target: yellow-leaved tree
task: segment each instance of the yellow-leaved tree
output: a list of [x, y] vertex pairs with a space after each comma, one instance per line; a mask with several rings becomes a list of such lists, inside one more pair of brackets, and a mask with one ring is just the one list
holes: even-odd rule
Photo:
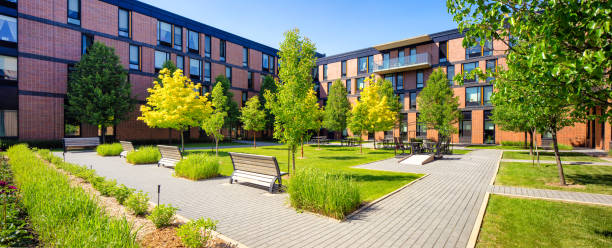
[[182, 70], [178, 69], [173, 73], [166, 69], [162, 69], [159, 74], [159, 80], [153, 82], [153, 87], [148, 89], [150, 94], [147, 98], [147, 104], [140, 106], [141, 115], [137, 120], [143, 120], [149, 127], [156, 128], [170, 128], [179, 131], [181, 135], [181, 152], [184, 152], [184, 141], [183, 132], [190, 127], [199, 126], [206, 119], [210, 117], [212, 110], [211, 104], [208, 100], [208, 97], [200, 97], [199, 92], [201, 85], [193, 83], [191, 80], [184, 76]]

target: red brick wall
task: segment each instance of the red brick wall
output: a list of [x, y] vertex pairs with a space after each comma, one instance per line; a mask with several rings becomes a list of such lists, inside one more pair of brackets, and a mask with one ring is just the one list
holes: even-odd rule
[[118, 35], [118, 7], [98, 0], [81, 0], [81, 26], [82, 28], [112, 35]]
[[64, 100], [61, 98], [45, 97], [37, 96], [19, 95], [19, 110], [18, 115], [19, 123], [19, 136], [21, 140], [44, 140], [61, 139], [64, 135], [64, 113], [63, 109]]

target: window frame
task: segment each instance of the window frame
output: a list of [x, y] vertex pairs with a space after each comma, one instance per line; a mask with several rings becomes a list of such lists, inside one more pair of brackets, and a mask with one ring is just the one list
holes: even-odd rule
[[227, 49], [226, 51], [227, 42], [224, 40], [220, 39], [219, 48], [219, 57], [220, 61], [226, 61], [227, 53]]
[[[183, 47], [183, 29], [181, 26], [173, 25], [172, 32], [172, 47], [177, 50], [182, 51]], [[179, 39], [178, 38], [179, 43], [177, 45], [177, 30], [180, 31], [180, 37], [178, 37]]]
[[[185, 69], [184, 66], [185, 63], [184, 56], [180, 55], [177, 55], [176, 58], [176, 66], [177, 68], [182, 70], [184, 74]], [[179, 61], [181, 61], [181, 66], [179, 66]]]
[[[396, 76], [396, 89], [399, 90], [403, 90], [404, 88], [404, 80], [403, 75], [402, 73], [398, 73]], [[401, 85], [400, 83], [401, 80]]]
[[341, 77], [346, 77], [347, 73], [347, 60], [343, 60], [342, 62], [341, 60]]
[[328, 76], [328, 65], [326, 64], [324, 65], [323, 66], [323, 80], [327, 80]]
[[[233, 82], [232, 81], [232, 76], [233, 72], [232, 71], [232, 67], [228, 66], [226, 66], [225, 69], [225, 75], [227, 79], [228, 79], [230, 83], [230, 87], [231, 87]], [[229, 77], [228, 75], [229, 73]]]
[[[482, 97], [481, 86], [477, 86], [473, 87], [465, 87], [465, 106], [482, 106]], [[471, 101], [471, 99], [472, 98], [468, 97], [468, 90], [476, 90], [475, 95], [476, 93], [476, 101]], [[474, 93], [470, 92], [470, 96]]]
[[248, 68], [249, 66], [249, 48], [245, 47], [243, 47], [243, 58], [242, 63], [243, 67]]
[[[166, 61], [171, 60], [171, 56], [170, 53], [158, 50], [155, 50], [154, 53], [154, 67], [155, 73], [158, 73], [162, 68], [163, 70], [163, 65]], [[158, 68], [157, 65], [157, 55], [159, 54], [164, 54], [166, 58]]]
[[210, 58], [211, 56], [211, 46], [212, 39], [210, 35], [205, 35], [205, 46], [204, 50], [205, 52], [205, 56], [206, 58]]
[[[118, 35], [122, 37], [131, 38], [132, 34], [131, 33], [131, 15], [132, 17], [131, 11], [123, 8], [118, 8]], [[122, 29], [121, 27], [121, 23], [122, 13], [124, 13], [128, 16], [126, 16], [127, 20], [126, 19], [127, 25], [127, 29]]]
[[14, 21], [15, 33], [15, 37], [7, 37], [10, 38], [14, 38], [14, 41], [10, 40], [8, 40], [0, 39], [0, 46], [15, 48], [17, 48], [19, 39], [18, 37], [19, 33], [18, 23], [18, 19], [15, 17], [2, 14], [0, 14], [0, 17], [2, 17], [12, 20], [10, 21]]
[[476, 77], [473, 79], [466, 79], [465, 75], [466, 73], [466, 71], [465, 66], [468, 65], [474, 64], [474, 68], [472, 69], [468, 72], [467, 73], [471, 72], [473, 70], [479, 69], [479, 61], [473, 61], [475, 62], [463, 63], [461, 65], [461, 71], [463, 75], [464, 73], [464, 82], [467, 83], [476, 83], [479, 81], [478, 76], [474, 76]]
[[[166, 22], [159, 20], [158, 19], [157, 32], [157, 45], [164, 46], [172, 48], [172, 43], [174, 38], [173, 35], [173, 25], [167, 22]], [[164, 24], [169, 26], [170, 27], [169, 32], [170, 34], [169, 41], [162, 40], [163, 35], [162, 34], [162, 26], [164, 26]]]
[[[129, 47], [129, 69], [134, 70], [138, 70], [139, 72], [142, 68], [141, 67], [141, 47], [137, 45], [130, 44]], [[134, 62], [132, 59], [132, 48], [136, 48], [136, 52], [137, 54], [136, 56], [138, 60], [135, 65], [133, 62]]]
[[[67, 0], [67, 23], [70, 24], [79, 26], [81, 25], [82, 13], [82, 4], [81, 0]], [[76, 1], [78, 9], [76, 13], [78, 15], [75, 17], [71, 17], [70, 2], [72, 1]]]
[[417, 108], [417, 102], [418, 92], [410, 92], [409, 99], [410, 97], [409, 108], [411, 110], [416, 110]]
[[[417, 70], [416, 73], [416, 88], [419, 89], [423, 88], [424, 86], [424, 71], [422, 70]], [[420, 81], [419, 78], [419, 74], [420, 76]]]
[[[358, 74], [365, 73], [369, 72], [368, 71], [368, 57], [366, 56], [364, 57], [359, 57], [357, 61], [357, 68]], [[362, 69], [360, 68], [363, 63], [365, 65], [364, 70], [360, 70]]]
[[210, 83], [211, 81], [211, 76], [212, 74], [211, 69], [212, 71], [211, 66], [212, 66], [210, 62], [205, 61], [203, 65], [203, 72], [204, 82], [206, 82]]
[[[199, 39], [200, 41], [200, 33], [192, 30], [190, 29], [188, 29], [187, 46], [188, 50], [187, 48], [188, 53], [199, 54], [200, 48]], [[195, 37], [197, 37], [197, 41], [195, 41], [196, 45], [196, 48], [192, 48], [192, 43], [191, 39], [192, 33], [196, 35]]]
[[[493, 73], [496, 72], [497, 68], [497, 59], [488, 59], [490, 60], [486, 60], [485, 69], [487, 71], [492, 71]], [[487, 77], [486, 82], [489, 83], [495, 79], [495, 77]], [[493, 67], [491, 68], [489, 67], [491, 62], [493, 63]], [[491, 69], [493, 70], [490, 70]]]
[[347, 94], [351, 94], [352, 92], [351, 93], [352, 83], [352, 79], [346, 79], [345, 82], [345, 87], [347, 91]]
[[[81, 55], [83, 55], [87, 53], [89, 49], [89, 47], [91, 47], [95, 41], [94, 37], [95, 36], [83, 33], [82, 32], [81, 39]], [[92, 41], [88, 44], [87, 44], [88, 42], [86, 41]]]
[[[1, 81], [17, 82], [18, 80], [19, 65], [18, 64], [18, 57], [11, 56], [0, 54], [0, 57], [4, 57], [9, 58], [13, 60], [14, 59], [15, 72], [15, 76], [14, 78], [6, 76], [10, 74], [11, 73], [4, 73], [5, 69], [0, 67], [0, 69], [3, 73], [2, 74], [4, 75], [0, 80]], [[2, 63], [3, 66], [6, 63]]]
[[253, 72], [248, 71], [250, 72], [246, 73], [248, 74], [247, 83], [248, 90], [249, 89], [254, 89], [254, 83], [253, 76]]
[[[455, 73], [455, 65], [449, 65], [446, 67], [447, 75], [447, 79], [449, 83], [450, 86], [454, 85], [454, 80], [453, 80]], [[450, 69], [452, 72], [452, 76], [449, 72]]]
[[[193, 58], [189, 58], [190, 63], [190, 71], [189, 75], [190, 79], [195, 80], [201, 80], [202, 76], [202, 60], [197, 59]], [[198, 74], [193, 74], [194, 70], [192, 70], [194, 62], [194, 61], [197, 62], [198, 66], [197, 65], [198, 70]]]
[[[439, 52], [439, 63], [449, 62], [448, 61], [448, 42], [446, 41], [441, 41], [439, 44], [438, 50]], [[444, 49], [443, 47], [444, 44]]]

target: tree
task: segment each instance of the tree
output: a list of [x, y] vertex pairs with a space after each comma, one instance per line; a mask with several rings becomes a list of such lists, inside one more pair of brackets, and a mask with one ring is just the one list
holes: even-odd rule
[[223, 138], [221, 131], [227, 116], [227, 96], [224, 95], [224, 89], [222, 83], [217, 83], [213, 89], [211, 98], [212, 106], [214, 109], [210, 118], [206, 119], [202, 122], [202, 127], [208, 135], [212, 135], [215, 141], [216, 152], [216, 156], [218, 156], [218, 144], [219, 140]]
[[[395, 127], [398, 118], [399, 102], [397, 98], [393, 93], [394, 92], [390, 81], [377, 78], [373, 75], [365, 79], [367, 85], [361, 94], [361, 98], [358, 102], [358, 104], [363, 104], [366, 112], [365, 125], [365, 131], [372, 133], [389, 130]], [[376, 148], [376, 139], [374, 139], [374, 148]]]
[[362, 136], [367, 129], [367, 124], [368, 110], [366, 105], [362, 101], [357, 101], [353, 106], [350, 113], [348, 120], [348, 127], [353, 134], [359, 137], [360, 151], [361, 155], [363, 153], [362, 140]]
[[258, 96], [254, 96], [246, 102], [246, 106], [241, 109], [241, 113], [240, 120], [242, 121], [244, 130], [253, 131], [253, 143], [255, 149], [256, 147], [256, 137], [255, 132], [264, 130], [265, 126], [265, 117], [266, 117], [265, 113], [261, 108], [260, 102]]
[[101, 128], [103, 144], [107, 138], [105, 136], [107, 127], [111, 126], [115, 126], [125, 119], [127, 113], [133, 110], [135, 103], [131, 95], [131, 86], [127, 79], [127, 72], [120, 63], [119, 58], [115, 53], [114, 49], [99, 42], [95, 42], [88, 51], [75, 66], [75, 70], [70, 75], [67, 87], [67, 94], [68, 104], [65, 106], [68, 117], [82, 123], [93, 125]]
[[350, 104], [347, 97], [347, 93], [346, 89], [340, 80], [335, 80], [337, 81], [333, 82], [328, 96], [327, 103], [324, 110], [323, 123], [323, 127], [336, 132], [341, 132], [345, 130], [347, 126], [347, 118], [350, 112]]
[[[269, 91], [269, 92], [274, 93], [273, 94], [277, 92], [277, 86], [273, 77], [269, 75], [267, 75], [263, 78], [262, 82], [259, 95], [259, 98], [261, 106], [266, 106], [266, 100], [264, 94]], [[265, 129], [268, 130], [272, 130], [274, 127], [274, 117], [269, 109], [268, 109], [264, 107], [263, 110], [265, 114]]]
[[199, 126], [203, 121], [209, 117], [212, 111], [211, 103], [209, 102], [207, 97], [200, 97], [197, 91], [201, 86], [192, 83], [188, 78], [184, 76], [182, 70], [177, 69], [172, 75], [168, 69], [161, 69], [159, 77], [161, 83], [157, 81], [153, 81], [153, 87], [148, 89], [149, 94], [146, 105], [140, 106], [141, 115], [137, 120], [143, 120], [149, 127], [160, 128], [171, 128], [181, 133], [181, 151], [184, 151], [184, 143], [183, 132], [190, 127]]
[[218, 75], [215, 79], [215, 85], [221, 83], [223, 91], [223, 95], [226, 96], [225, 111], [227, 114], [225, 118], [225, 124], [229, 131], [231, 140], [232, 134], [232, 129], [237, 125], [239, 118], [240, 113], [238, 105], [233, 99], [234, 94], [230, 91], [231, 85], [230, 81], [226, 76], [222, 75]]
[[266, 106], [275, 117], [274, 126], [274, 137], [283, 143], [288, 144], [289, 149], [293, 156], [293, 169], [295, 173], [295, 154], [297, 146], [305, 140], [309, 139], [309, 130], [318, 129], [317, 124], [320, 128], [319, 113], [320, 111], [317, 97], [313, 89], [311, 71], [315, 64], [315, 53], [316, 49], [313, 43], [307, 38], [301, 37], [298, 29], [293, 29], [284, 33], [285, 39], [280, 45], [280, 51], [278, 52], [280, 64], [279, 69], [279, 81], [276, 82], [278, 90], [276, 93], [268, 92], [264, 93], [266, 101]]
[[[169, 71], [171, 75], [178, 69], [175, 65], [171, 60], [167, 60], [163, 63], [162, 68], [167, 68]], [[171, 128], [168, 128], [168, 144], [172, 144], [172, 135]], [[161, 78], [160, 80], [159, 74], [157, 78], [155, 78], [155, 80], [156, 82], [161, 83]]]
[[[419, 93], [418, 103], [420, 115], [419, 117], [421, 121], [426, 123], [428, 127], [436, 130], [438, 134], [437, 145], [436, 147], [440, 147], [443, 139], [450, 138], [450, 136], [458, 131], [455, 125], [459, 120], [461, 113], [459, 110], [459, 102], [453, 91], [448, 85], [447, 77], [443, 70], [439, 68], [433, 71], [428, 80], [425, 88]], [[439, 155], [440, 150], [438, 148], [435, 155]]]

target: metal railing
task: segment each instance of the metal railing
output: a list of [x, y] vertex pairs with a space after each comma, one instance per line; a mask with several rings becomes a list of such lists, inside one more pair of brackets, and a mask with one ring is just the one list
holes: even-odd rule
[[378, 71], [410, 66], [414, 65], [427, 64], [431, 65], [431, 55], [428, 53], [421, 53], [418, 54], [401, 57], [384, 60], [374, 61], [373, 71], [375, 72]]

